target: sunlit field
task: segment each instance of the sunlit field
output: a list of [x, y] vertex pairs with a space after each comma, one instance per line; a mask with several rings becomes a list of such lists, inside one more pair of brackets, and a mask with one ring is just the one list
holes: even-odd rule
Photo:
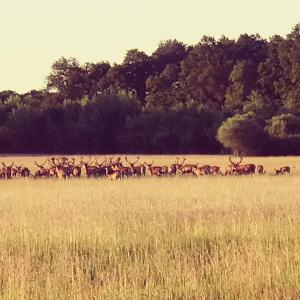
[[[110, 181], [106, 179], [89, 179], [83, 178], [66, 180], [52, 179], [24, 179], [0, 180], [0, 299], [300, 299], [300, 157], [263, 158], [244, 158], [245, 163], [263, 164], [267, 171], [267, 175], [241, 176], [204, 176], [197, 178], [191, 176], [130, 178], [119, 181]], [[228, 156], [185, 156], [187, 161], [221, 166], [222, 172], [228, 163]], [[35, 171], [34, 161], [43, 162], [45, 157], [20, 157], [1, 157], [0, 161], [20, 163]], [[141, 161], [153, 161], [158, 164], [169, 164], [174, 162], [176, 156], [141, 156]], [[274, 176], [274, 168], [286, 165], [291, 166], [291, 175]]]

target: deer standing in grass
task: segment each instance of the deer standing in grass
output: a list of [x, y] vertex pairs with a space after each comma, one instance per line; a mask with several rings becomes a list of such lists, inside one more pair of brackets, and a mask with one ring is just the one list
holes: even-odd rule
[[130, 165], [131, 171], [133, 176], [138, 176], [145, 175], [146, 167], [142, 164], [136, 165], [136, 164], [139, 160], [141, 158], [137, 157], [137, 160], [133, 162], [130, 162], [126, 156], [125, 157], [126, 162]]

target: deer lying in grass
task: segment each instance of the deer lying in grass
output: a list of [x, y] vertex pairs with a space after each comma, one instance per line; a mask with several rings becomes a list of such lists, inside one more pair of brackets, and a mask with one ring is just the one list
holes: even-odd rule
[[265, 174], [266, 172], [266, 171], [262, 165], [258, 165], [257, 168], [257, 173], [261, 175]]
[[255, 174], [256, 166], [253, 164], [245, 164], [241, 165], [243, 158], [244, 157], [240, 156], [239, 155], [240, 159], [238, 162], [234, 162], [231, 158], [231, 156], [229, 156], [229, 160], [231, 164], [227, 167], [225, 175], [248, 175]]
[[290, 168], [289, 166], [285, 166], [278, 169], [275, 169], [275, 175], [279, 175], [290, 174]]

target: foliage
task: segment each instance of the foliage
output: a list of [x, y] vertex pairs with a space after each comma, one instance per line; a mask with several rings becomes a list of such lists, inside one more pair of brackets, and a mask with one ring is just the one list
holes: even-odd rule
[[[300, 114], [300, 57], [300, 27], [298, 23], [285, 38], [275, 35], [267, 41], [258, 35], [241, 34], [236, 41], [222, 36], [219, 40], [205, 35], [195, 46], [188, 46], [177, 40], [166, 40], [161, 42], [151, 56], [137, 49], [129, 49], [121, 63], [112, 65], [105, 61], [81, 64], [76, 58], [68, 58], [62, 57], [53, 63], [50, 74], [46, 77], [46, 89], [30, 91], [19, 95], [15, 91], [7, 90], [0, 92], [0, 128], [2, 144], [0, 152], [82, 152], [86, 153], [103, 152], [148, 152], [165, 153], [184, 152], [215, 153], [223, 150], [218, 141], [226, 148], [249, 153], [282, 154], [299, 154], [298, 118]], [[218, 133], [219, 139], [216, 138], [218, 126], [224, 122]], [[234, 142], [230, 134], [234, 132]], [[265, 147], [266, 142], [270, 143], [269, 147]], [[254, 112], [255, 118], [249, 117]]]
[[300, 117], [290, 114], [283, 114], [276, 116], [272, 117], [272, 119], [267, 122], [266, 130], [271, 137], [282, 139], [286, 139], [297, 136], [299, 137], [300, 135]]
[[257, 154], [263, 154], [266, 141], [266, 135], [263, 128], [256, 119], [254, 112], [248, 112], [250, 113], [239, 115], [241, 114], [237, 114], [233, 117], [227, 119], [223, 123], [217, 132], [217, 140], [223, 144], [225, 148], [230, 148], [233, 152], [237, 152], [243, 154], [248, 154], [252, 155]]

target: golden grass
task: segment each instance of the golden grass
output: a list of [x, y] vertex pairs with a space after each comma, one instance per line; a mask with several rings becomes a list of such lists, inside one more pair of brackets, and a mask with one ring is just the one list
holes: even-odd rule
[[[142, 178], [111, 182], [105, 179], [39, 180], [22, 180], [0, 181], [0, 299], [300, 299], [300, 189], [299, 180], [300, 158], [292, 157], [276, 158], [250, 158], [244, 161], [264, 164], [268, 170], [287, 164], [294, 167], [291, 176], [211, 177]], [[188, 160], [221, 165], [225, 168], [227, 157], [213, 156], [192, 157]], [[6, 161], [17, 160], [28, 166], [32, 166], [33, 157], [1, 158]], [[153, 157], [155, 162], [171, 163], [175, 157]]]

